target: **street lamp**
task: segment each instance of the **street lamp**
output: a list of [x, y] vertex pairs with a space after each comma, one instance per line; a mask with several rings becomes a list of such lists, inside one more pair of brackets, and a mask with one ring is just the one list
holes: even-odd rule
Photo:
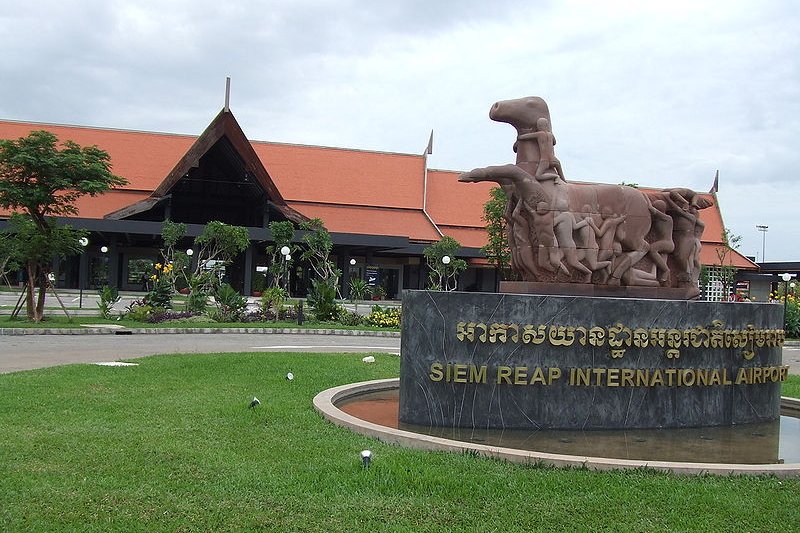
[[[79, 268], [79, 308], [82, 308], [82, 300], [84, 285], [84, 281], [83, 276]], [[85, 253], [85, 249], [88, 245], [89, 241], [87, 237], [81, 237], [78, 242], [79, 242], [80, 246], [84, 248], [82, 254]], [[81, 264], [85, 264], [82, 261]]]
[[283, 273], [282, 275], [287, 295], [289, 294], [288, 271], [288, 262], [291, 261], [290, 248], [285, 245], [281, 247], [280, 252], [283, 257]]
[[194, 253], [193, 249], [190, 248], [186, 250], [186, 255], [190, 257], [194, 254]]
[[764, 263], [765, 261], [765, 243], [766, 233], [768, 230], [768, 226], [766, 225], [756, 225], [756, 229], [761, 232], [762, 232], [762, 253], [761, 262]]
[[356, 264], [356, 260], [355, 258], [351, 258], [349, 262], [351, 266], [355, 266]]
[[[797, 275], [783, 272], [780, 276], [784, 283], [784, 327], [785, 327], [787, 307], [788, 301], [788, 295], [789, 281]], [[792, 287], [794, 287], [794, 283], [792, 283]]]
[[449, 265], [451, 261], [451, 260], [450, 256], [446, 255], [444, 255], [441, 260], [443, 264], [444, 266], [445, 264], [444, 275], [445, 291], [449, 291], [449, 277], [447, 274], [447, 265]]

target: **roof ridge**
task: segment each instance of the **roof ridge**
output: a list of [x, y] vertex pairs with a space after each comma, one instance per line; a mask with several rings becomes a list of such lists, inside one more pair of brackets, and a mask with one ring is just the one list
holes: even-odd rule
[[24, 125], [48, 126], [81, 129], [126, 133], [131, 133], [190, 138], [198, 138], [199, 135], [165, 132], [161, 131], [118, 128], [99, 126], [86, 125], [63, 123], [43, 122], [0, 118], [0, 122], [3, 122], [11, 124]]

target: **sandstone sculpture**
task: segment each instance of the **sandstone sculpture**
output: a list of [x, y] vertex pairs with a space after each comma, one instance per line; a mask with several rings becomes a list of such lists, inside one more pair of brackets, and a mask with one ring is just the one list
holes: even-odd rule
[[550, 114], [546, 103], [539, 96], [496, 102], [490, 110], [490, 119], [510, 124], [516, 129], [517, 138], [513, 148], [516, 153], [516, 163], [475, 169], [460, 176], [462, 182], [495, 181], [502, 187], [509, 199], [505, 217], [508, 223], [508, 238], [512, 254], [511, 267], [527, 282], [535, 282], [618, 287], [649, 287], [653, 289], [683, 289], [673, 293], [689, 299], [698, 295], [700, 238], [703, 228], [698, 211], [713, 205], [710, 199], [685, 188], [644, 191], [624, 185], [595, 184], [567, 181], [554, 149], [556, 140], [552, 132]]

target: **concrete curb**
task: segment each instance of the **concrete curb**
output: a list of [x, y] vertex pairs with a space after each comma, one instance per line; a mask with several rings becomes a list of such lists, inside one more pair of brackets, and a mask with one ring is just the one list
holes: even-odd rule
[[[598, 471], [611, 470], [622, 470], [642, 468], [669, 472], [680, 475], [773, 475], [779, 477], [800, 477], [800, 464], [729, 464], [628, 460], [597, 457], [563, 455], [475, 444], [419, 434], [374, 424], [347, 414], [337, 408], [335, 403], [344, 399], [369, 392], [399, 388], [399, 378], [355, 383], [329, 389], [316, 395], [313, 401], [314, 407], [326, 420], [360, 434], [376, 438], [384, 442], [410, 448], [461, 453], [469, 452], [522, 464], [585, 468]], [[800, 399], [782, 398], [781, 404], [783, 408], [800, 410]]]
[[0, 335], [120, 335], [143, 334], [295, 334], [318, 335], [363, 336], [372, 337], [389, 337], [400, 338], [400, 332], [389, 331], [353, 330], [335, 329], [275, 328], [257, 328], [252, 328], [126, 328], [122, 329], [116, 328], [0, 328]]

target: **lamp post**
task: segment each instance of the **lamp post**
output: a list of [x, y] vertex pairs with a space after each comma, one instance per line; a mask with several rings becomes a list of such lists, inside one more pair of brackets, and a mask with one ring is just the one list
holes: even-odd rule
[[[82, 308], [82, 301], [84, 285], [84, 277], [83, 273], [81, 273], [79, 268], [79, 308]], [[89, 242], [88, 238], [84, 237], [79, 238], [79, 243], [83, 250], [82, 254], [86, 253], [86, 247], [88, 246]]]
[[281, 247], [280, 252], [283, 257], [282, 273], [282, 277], [287, 296], [289, 292], [287, 275], [288, 271], [288, 262], [291, 261], [290, 248], [285, 245]]
[[761, 232], [762, 232], [762, 251], [761, 262], [764, 263], [765, 261], [765, 243], [766, 233], [768, 230], [768, 226], [766, 225], [756, 225], [756, 229]]
[[444, 278], [445, 288], [444, 286], [445, 291], [449, 291], [449, 277], [447, 274], [447, 265], [449, 265], [451, 261], [451, 260], [450, 256], [446, 255], [444, 255], [441, 260], [444, 266]]
[[[784, 273], [779, 275], [784, 283], [784, 327], [785, 327], [787, 307], [788, 301], [788, 294], [789, 282], [796, 274]], [[791, 284], [794, 286], [794, 283]]]

